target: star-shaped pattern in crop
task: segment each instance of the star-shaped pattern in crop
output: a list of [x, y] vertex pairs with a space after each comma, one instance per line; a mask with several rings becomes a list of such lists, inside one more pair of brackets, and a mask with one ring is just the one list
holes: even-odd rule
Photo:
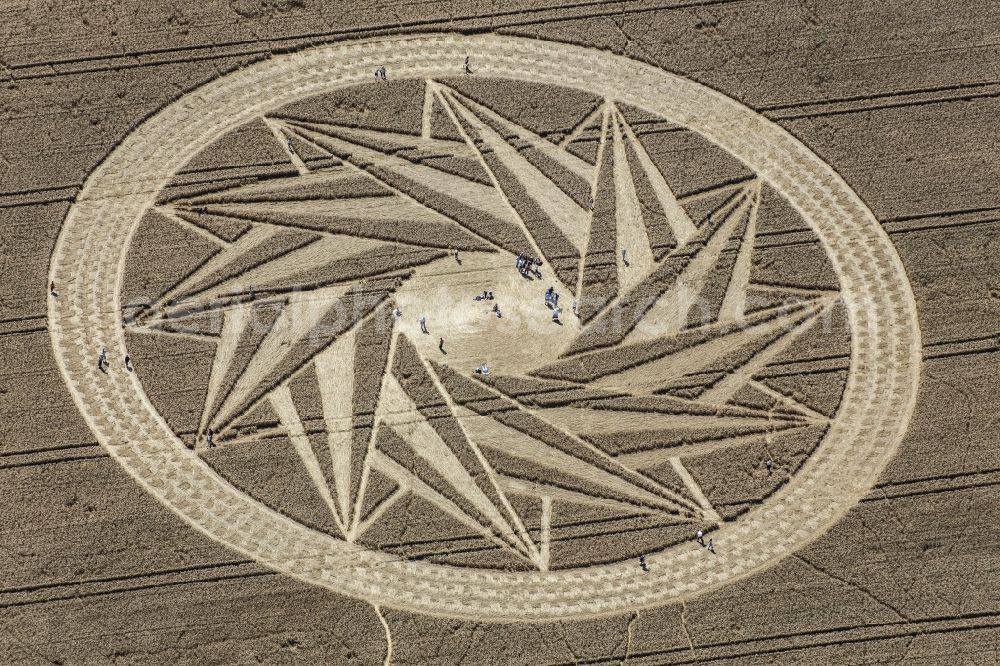
[[[421, 498], [531, 568], [551, 568], [549, 516], [555, 503], [572, 502], [615, 511], [661, 516], [670, 524], [709, 525], [722, 520], [684, 464], [684, 459], [778, 432], [824, 424], [829, 418], [753, 379], [834, 304], [838, 293], [755, 284], [750, 280], [761, 185], [753, 178], [680, 201], [613, 100], [604, 101], [556, 144], [443, 84], [427, 81], [422, 134], [409, 135], [273, 116], [264, 119], [299, 173], [173, 200], [158, 207], [160, 213], [192, 227], [218, 245], [216, 253], [128, 323], [133, 328], [209, 338], [217, 344], [195, 448], [205, 450], [209, 429], [220, 447], [279, 433], [288, 436], [344, 540], [357, 541], [407, 495]], [[529, 331], [482, 376], [471, 361], [502, 347], [508, 330], [463, 327], [449, 298], [480, 293], [468, 277], [477, 273], [509, 304], [520, 293], [540, 294], [551, 283], [562, 296], [564, 329], [533, 348]], [[536, 497], [543, 507], [540, 528], [529, 528], [513, 498]], [[518, 275], [513, 258], [518, 255], [543, 258], [544, 282]], [[322, 415], [316, 417], [292, 383], [307, 376]], [[585, 134], [600, 138], [595, 158], [575, 150]], [[434, 334], [423, 334], [415, 320], [424, 309], [441, 314], [429, 318]], [[707, 201], [702, 219], [692, 219], [696, 199]]]

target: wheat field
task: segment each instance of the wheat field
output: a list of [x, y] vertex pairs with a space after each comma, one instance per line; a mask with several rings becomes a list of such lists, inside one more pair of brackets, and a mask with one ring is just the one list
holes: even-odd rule
[[729, 0], [703, 3], [421, 3], [396, 7], [240, 0], [232, 3], [6, 4], [0, 72], [0, 233], [5, 279], [0, 284], [0, 468], [1, 656], [2, 663], [370, 663], [375, 664], [992, 663], [999, 659], [996, 394], [1000, 328], [995, 58], [990, 4], [869, 6]]

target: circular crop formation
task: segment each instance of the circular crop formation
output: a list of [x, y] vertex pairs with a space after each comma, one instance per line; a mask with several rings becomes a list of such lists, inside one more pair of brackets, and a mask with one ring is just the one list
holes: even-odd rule
[[[48, 310], [53, 349], [73, 397], [102, 445], [146, 490], [207, 536], [282, 572], [351, 596], [418, 612], [496, 621], [551, 620], [622, 612], [683, 599], [759, 571], [822, 534], [867, 492], [902, 438], [914, 406], [921, 355], [914, 300], [897, 254], [871, 213], [833, 170], [784, 130], [739, 103], [692, 81], [625, 58], [574, 46], [509, 37], [436, 35], [345, 43], [278, 56], [207, 83], [145, 121], [92, 173], [68, 215], [53, 255], [50, 277], [61, 289]], [[96, 363], [102, 345], [112, 360], [130, 354], [136, 371]], [[173, 255], [158, 248], [169, 241], [186, 250]]]

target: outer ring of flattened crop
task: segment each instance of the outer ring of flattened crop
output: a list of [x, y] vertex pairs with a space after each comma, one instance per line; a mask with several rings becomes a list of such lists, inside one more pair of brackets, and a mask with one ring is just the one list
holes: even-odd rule
[[[171, 104], [139, 126], [90, 175], [68, 215], [53, 254], [50, 277], [60, 287], [60, 297], [50, 300], [49, 317], [53, 351], [72, 395], [100, 443], [148, 491], [204, 534], [277, 570], [356, 598], [418, 612], [491, 621], [553, 620], [609, 614], [676, 601], [741, 578], [771, 564], [822, 534], [867, 492], [902, 439], [913, 410], [920, 371], [920, 338], [913, 296], [897, 253], [869, 210], [832, 169], [782, 128], [729, 98], [692, 81], [639, 62], [595, 50], [544, 41], [496, 36], [435, 35], [342, 43], [274, 57], [212, 81]], [[98, 373], [95, 360], [100, 344], [119, 358], [126, 353], [119, 297], [126, 251], [142, 216], [171, 177], [201, 149], [236, 127], [291, 101], [360, 83], [375, 85], [371, 71], [384, 64], [391, 79], [460, 76], [465, 55], [473, 56], [476, 77], [508, 78], [573, 87], [636, 106], [693, 129], [745, 163], [796, 207], [822, 242], [840, 280], [853, 338], [849, 377], [838, 413], [816, 451], [790, 481], [761, 505], [713, 533], [718, 552], [713, 558], [695, 544], [683, 544], [648, 556], [650, 573], [637, 573], [634, 561], [551, 572], [506, 572], [409, 561], [340, 541], [297, 523], [239, 492], [184, 446], [153, 407], [134, 373]]]

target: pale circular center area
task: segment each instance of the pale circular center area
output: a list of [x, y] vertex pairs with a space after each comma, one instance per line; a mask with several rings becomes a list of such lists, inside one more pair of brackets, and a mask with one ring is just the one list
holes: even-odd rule
[[[515, 267], [515, 257], [509, 254], [460, 253], [461, 264], [450, 258], [438, 261], [419, 272], [396, 292], [395, 300], [402, 313], [397, 328], [413, 341], [422, 356], [439, 359], [462, 371], [470, 372], [484, 364], [493, 372], [508, 375], [522, 375], [556, 360], [560, 352], [580, 333], [581, 321], [573, 312], [573, 295], [562, 292], [554, 303], [560, 310], [557, 324], [552, 317], [553, 307], [547, 306], [545, 295], [550, 286], [562, 288], [547, 266], [538, 267], [543, 278], [524, 278]], [[493, 300], [475, 300], [487, 291], [492, 292]], [[444, 337], [446, 356], [439, 353], [439, 340]], [[422, 334], [419, 319], [426, 318], [427, 334]], [[497, 316], [494, 306], [498, 307], [501, 317]]]

